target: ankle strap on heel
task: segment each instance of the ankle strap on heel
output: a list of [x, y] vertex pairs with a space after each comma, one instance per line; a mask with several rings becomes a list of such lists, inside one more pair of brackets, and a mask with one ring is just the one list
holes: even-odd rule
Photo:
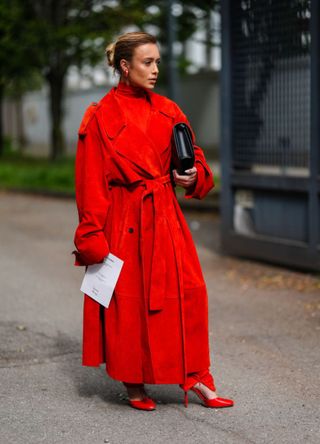
[[205, 371], [196, 372], [188, 375], [184, 384], [180, 384], [180, 387], [185, 391], [187, 391], [191, 389], [195, 384], [199, 382], [206, 386], [213, 391], [216, 391], [216, 389], [213, 376], [210, 374], [208, 370], [203, 370]]

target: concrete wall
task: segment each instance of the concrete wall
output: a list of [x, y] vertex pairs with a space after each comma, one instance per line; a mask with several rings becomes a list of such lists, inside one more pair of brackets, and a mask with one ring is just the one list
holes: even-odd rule
[[[181, 83], [181, 99], [179, 103], [189, 119], [197, 137], [197, 143], [205, 149], [210, 157], [216, 151], [219, 141], [219, 91], [217, 73], [202, 73], [185, 78]], [[49, 152], [50, 122], [49, 121], [47, 92], [43, 90], [26, 94], [23, 101], [23, 113], [24, 131], [27, 142], [26, 151], [33, 154], [46, 156]], [[64, 107], [65, 112], [64, 129], [69, 154], [75, 154], [77, 136], [77, 131], [86, 107], [92, 102], [97, 101], [107, 93], [111, 85], [88, 90], [68, 91], [65, 98]], [[16, 140], [17, 134], [15, 104], [6, 101], [4, 123], [6, 134]], [[166, 95], [165, 89], [157, 88], [156, 92]]]

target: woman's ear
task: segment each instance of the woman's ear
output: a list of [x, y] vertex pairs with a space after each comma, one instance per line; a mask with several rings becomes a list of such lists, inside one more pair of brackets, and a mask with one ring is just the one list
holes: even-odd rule
[[120, 66], [123, 73], [127, 73], [128, 71], [129, 65], [127, 61], [128, 60], [122, 59], [120, 61]]

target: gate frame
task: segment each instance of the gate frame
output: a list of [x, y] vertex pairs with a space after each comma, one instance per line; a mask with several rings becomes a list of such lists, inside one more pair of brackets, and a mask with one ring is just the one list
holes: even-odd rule
[[[231, 14], [232, 0], [222, 0], [221, 8], [222, 30], [222, 56], [220, 109], [221, 113], [221, 147], [220, 151], [221, 167], [221, 195], [220, 199], [221, 217], [221, 243], [223, 251], [228, 254], [267, 261], [295, 267], [316, 270], [320, 270], [320, 200], [320, 83], [320, 29], [317, 25], [320, 21], [320, 3], [316, 0], [311, 0], [311, 19], [310, 23], [311, 41], [310, 63], [311, 87], [310, 105], [311, 103], [310, 133], [311, 137], [309, 163], [309, 177], [294, 177], [259, 174], [234, 170], [232, 166], [232, 148], [233, 144], [232, 135], [233, 122], [232, 117], [232, 65], [233, 57], [231, 27], [232, 21]], [[243, 187], [247, 189], [264, 191], [274, 190], [303, 193], [307, 201], [308, 233], [306, 242], [285, 239], [259, 235], [249, 237], [235, 232], [233, 228], [234, 187]]]

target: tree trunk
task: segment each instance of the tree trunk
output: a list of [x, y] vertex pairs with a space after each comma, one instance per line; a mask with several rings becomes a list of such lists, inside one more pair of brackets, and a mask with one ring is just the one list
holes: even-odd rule
[[206, 62], [206, 69], [209, 70], [211, 69], [212, 61], [212, 33], [211, 29], [212, 25], [211, 18], [211, 11], [209, 10], [205, 19], [205, 32], [206, 38], [205, 36], [206, 44], [205, 42]]
[[54, 73], [50, 73], [47, 78], [50, 90], [50, 111], [51, 129], [50, 152], [50, 159], [54, 161], [62, 157], [65, 153], [65, 140], [62, 126], [63, 122], [63, 105], [64, 89], [64, 85], [65, 75], [55, 75]]
[[4, 90], [3, 85], [0, 84], [0, 158], [3, 154], [4, 150], [4, 137], [3, 118], [3, 106]]
[[17, 127], [17, 140], [19, 152], [22, 153], [24, 152], [26, 143], [26, 139], [24, 129], [23, 107], [23, 98], [21, 94], [20, 94], [16, 97], [15, 102], [16, 119]]

